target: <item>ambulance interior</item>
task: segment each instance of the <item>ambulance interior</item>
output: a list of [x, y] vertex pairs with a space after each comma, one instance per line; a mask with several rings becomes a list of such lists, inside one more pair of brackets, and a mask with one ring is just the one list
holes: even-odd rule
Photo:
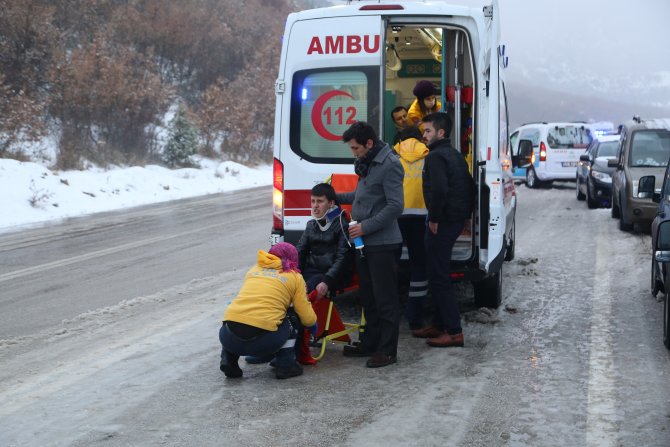
[[[450, 137], [452, 146], [460, 150], [468, 163], [471, 174], [473, 163], [473, 129], [475, 116], [474, 109], [474, 91], [472, 53], [468, 36], [461, 28], [431, 25], [391, 23], [387, 26], [385, 37], [385, 67], [384, 105], [382, 116], [384, 141], [392, 142], [397, 131], [396, 127], [391, 117], [391, 111], [398, 106], [403, 106], [409, 109], [412, 102], [416, 99], [412, 92], [416, 83], [421, 80], [430, 80], [436, 87], [436, 96], [442, 107], [442, 111], [447, 112], [454, 124]], [[467, 260], [471, 258], [473, 247], [473, 237], [476, 233], [475, 219], [469, 219], [454, 248], [452, 260]]]

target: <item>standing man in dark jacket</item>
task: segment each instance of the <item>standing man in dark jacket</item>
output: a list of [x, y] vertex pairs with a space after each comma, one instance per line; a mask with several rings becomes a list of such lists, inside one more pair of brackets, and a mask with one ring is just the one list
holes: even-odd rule
[[475, 186], [466, 161], [458, 150], [452, 147], [448, 139], [451, 132], [452, 124], [446, 113], [438, 112], [423, 117], [424, 129], [423, 137], [430, 151], [425, 160], [422, 178], [424, 198], [428, 212], [428, 226], [426, 230], [426, 242], [429, 288], [437, 308], [434, 314], [433, 325], [413, 332], [414, 337], [428, 338], [427, 343], [435, 347], [464, 346], [464, 341], [458, 304], [450, 278], [450, 265], [453, 248], [466, 220], [470, 218], [473, 209]]
[[402, 238], [397, 221], [403, 210], [403, 168], [397, 156], [386, 143], [378, 139], [374, 130], [367, 122], [357, 122], [344, 132], [343, 137], [355, 157], [355, 172], [360, 177], [355, 191], [336, 195], [340, 203], [352, 203], [352, 218], [359, 223], [349, 227], [350, 238], [363, 237], [365, 246], [356, 259], [359, 278], [359, 287], [366, 323], [361, 342], [358, 346], [345, 346], [343, 355], [355, 357], [370, 357], [365, 365], [370, 368], [387, 366], [396, 362], [401, 312], [397, 287], [396, 254], [402, 242]]
[[351, 244], [348, 239], [348, 220], [341, 209], [336, 203], [336, 192], [330, 184], [321, 183], [314, 186], [311, 191], [311, 208], [312, 220], [308, 221], [306, 228], [298, 243], [299, 266], [307, 285], [308, 293], [317, 289], [318, 297], [322, 298], [331, 292], [345, 286], [350, 279], [353, 259]]

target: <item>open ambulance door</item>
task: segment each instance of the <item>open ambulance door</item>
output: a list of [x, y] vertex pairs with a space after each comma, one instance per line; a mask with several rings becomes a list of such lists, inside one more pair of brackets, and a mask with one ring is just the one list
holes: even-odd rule
[[488, 19], [486, 49], [483, 71], [486, 87], [486, 96], [484, 100], [486, 104], [486, 141], [479, 147], [486, 148], [479, 151], [480, 160], [478, 164], [480, 177], [478, 200], [480, 224], [480, 231], [479, 258], [480, 268], [489, 275], [495, 275], [500, 272], [504, 255], [505, 209], [503, 203], [503, 175], [499, 153], [499, 147], [501, 139], [500, 94], [500, 66], [499, 62], [500, 22], [500, 12], [497, 0], [493, 0], [492, 5], [485, 8], [485, 14]]

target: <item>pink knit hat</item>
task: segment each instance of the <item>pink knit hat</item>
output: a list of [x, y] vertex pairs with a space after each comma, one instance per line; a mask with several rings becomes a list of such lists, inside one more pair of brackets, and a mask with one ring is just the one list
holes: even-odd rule
[[281, 259], [282, 267], [282, 272], [295, 272], [300, 273], [298, 266], [298, 253], [296, 248], [292, 244], [285, 242], [274, 244], [269, 251], [269, 253], [278, 257]]
[[413, 94], [420, 100], [422, 100], [425, 98], [436, 94], [436, 89], [433, 83], [427, 80], [422, 80], [417, 82], [413, 90]]

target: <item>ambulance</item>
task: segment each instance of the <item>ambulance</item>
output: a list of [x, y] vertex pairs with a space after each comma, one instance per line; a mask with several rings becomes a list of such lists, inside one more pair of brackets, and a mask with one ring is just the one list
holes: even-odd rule
[[476, 305], [496, 308], [501, 303], [503, 261], [514, 258], [516, 195], [512, 175], [506, 95], [503, 73], [508, 59], [500, 42], [500, 12], [497, 0], [479, 8], [452, 5], [441, 1], [354, 1], [348, 4], [302, 11], [288, 15], [284, 34], [278, 77], [275, 84], [276, 102], [274, 143], [272, 244], [282, 241], [296, 243], [310, 218], [310, 189], [334, 174], [353, 174], [353, 156], [341, 139], [343, 132], [355, 121], [366, 121], [374, 127], [382, 140], [391, 142], [396, 131], [390, 112], [400, 104], [408, 108], [413, 99], [412, 90], [418, 80], [429, 80], [436, 86], [443, 108], [455, 122], [450, 141], [467, 159], [477, 186], [476, 206], [469, 225], [458, 239], [452, 255], [452, 278], [457, 281], [472, 281]]

